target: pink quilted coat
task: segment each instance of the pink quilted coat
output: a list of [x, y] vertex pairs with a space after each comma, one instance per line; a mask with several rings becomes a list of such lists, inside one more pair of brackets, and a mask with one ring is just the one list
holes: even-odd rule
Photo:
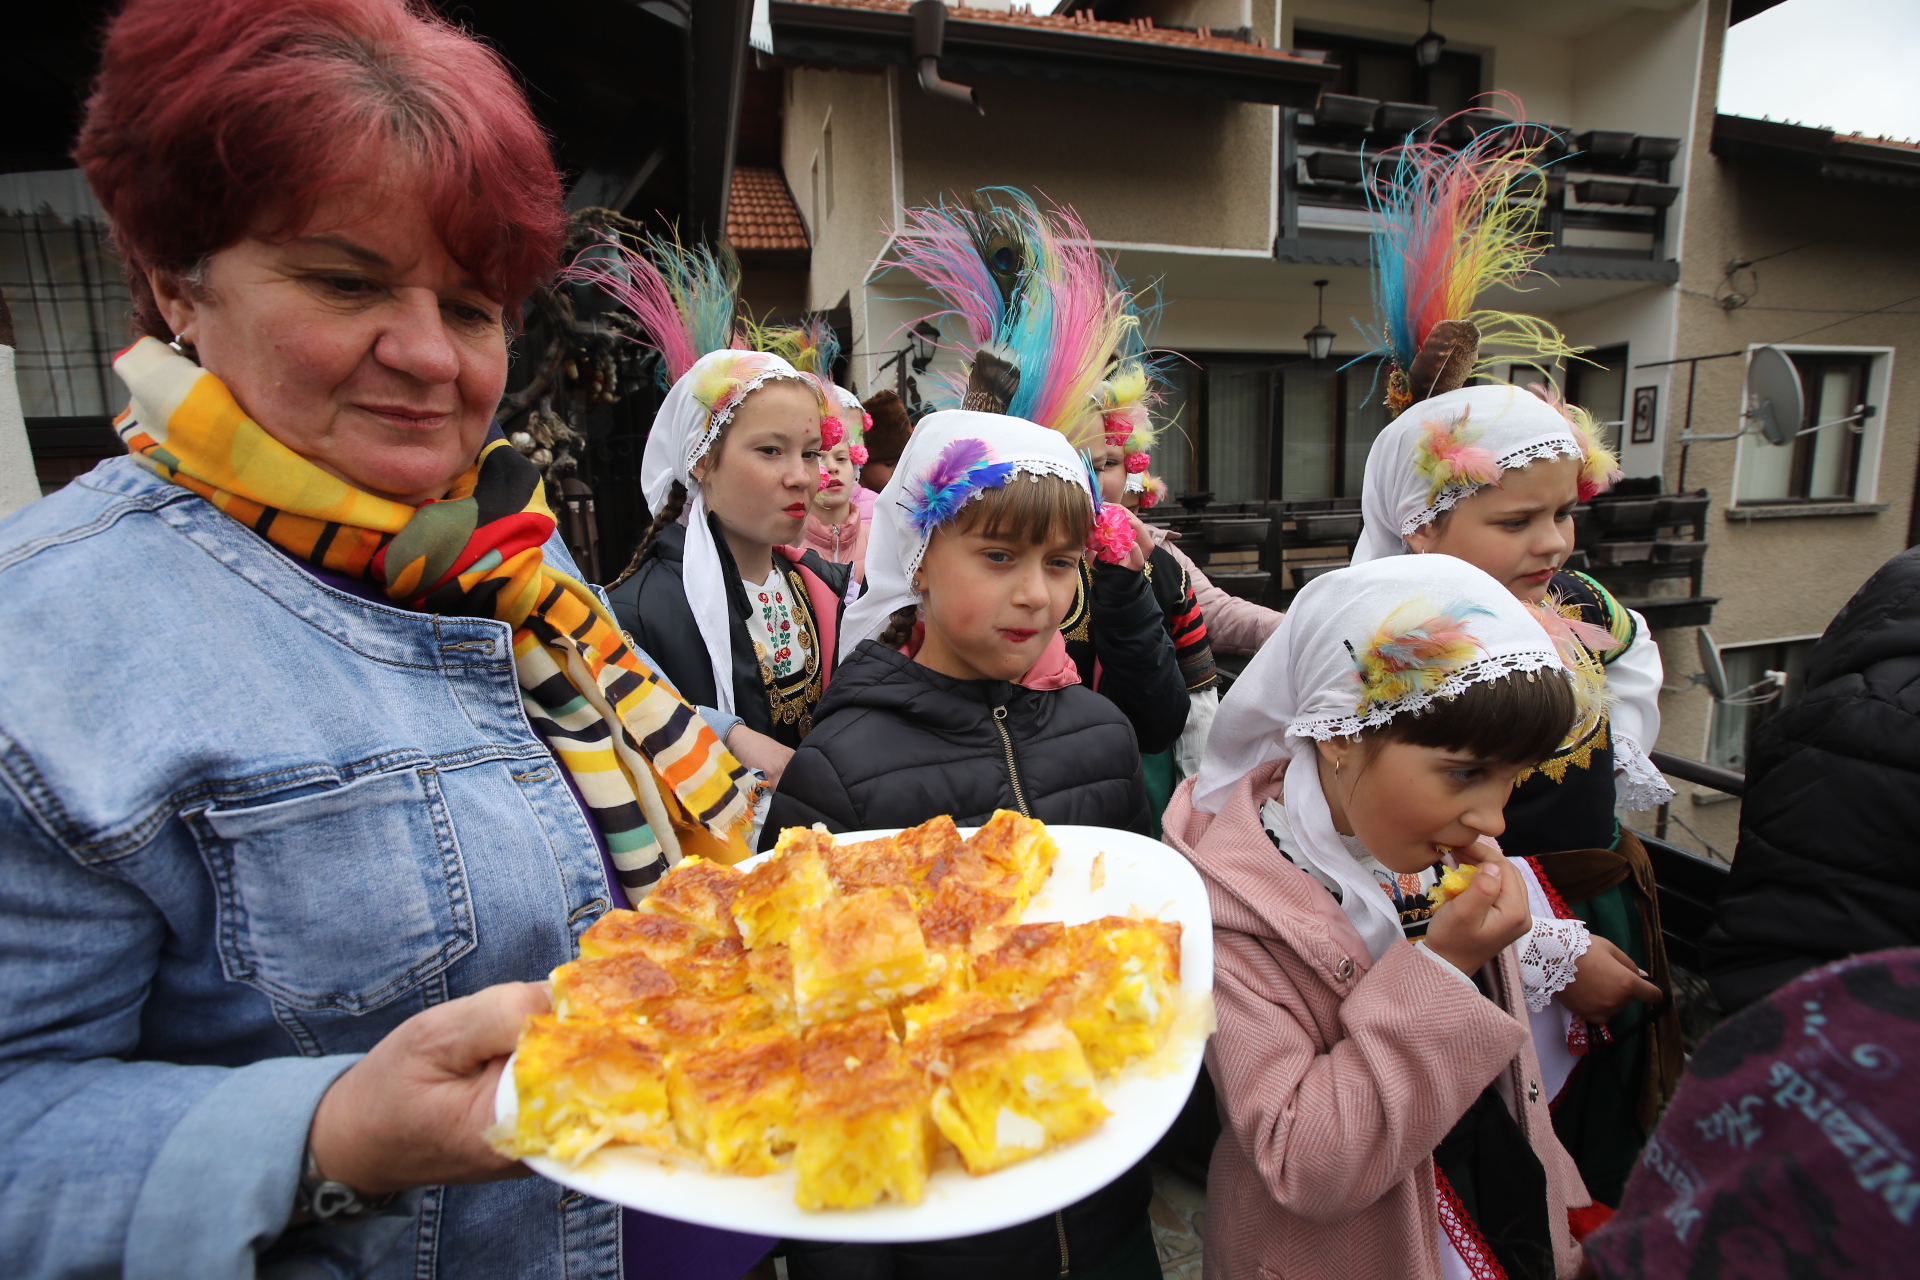
[[1214, 922], [1217, 1028], [1206, 1057], [1221, 1100], [1225, 1130], [1212, 1155], [1204, 1274], [1211, 1280], [1440, 1280], [1437, 1203], [1431, 1153], [1489, 1082], [1495, 1082], [1545, 1167], [1557, 1273], [1564, 1280], [1577, 1272], [1582, 1254], [1568, 1231], [1566, 1210], [1591, 1203], [1576, 1168], [1554, 1135], [1528, 1028], [1516, 950], [1509, 947], [1489, 969], [1495, 1001], [1481, 996], [1408, 945], [1394, 945], [1377, 964], [1326, 889], [1282, 858], [1258, 822], [1259, 804], [1280, 794], [1284, 760], [1255, 771], [1237, 785], [1217, 816], [1193, 811], [1191, 778], [1180, 786], [1164, 816], [1165, 839], [1197, 866], [1207, 884]]

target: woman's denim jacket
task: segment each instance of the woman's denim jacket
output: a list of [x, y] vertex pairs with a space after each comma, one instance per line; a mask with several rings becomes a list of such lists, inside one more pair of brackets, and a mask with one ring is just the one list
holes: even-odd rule
[[[553, 759], [524, 718], [505, 624], [400, 611], [329, 589], [208, 502], [119, 458], [0, 524], [0, 1159], [0, 1269], [10, 1276], [432, 1276], [618, 1280], [622, 1270], [619, 1210], [538, 1179], [411, 1192], [387, 1215], [352, 1227], [285, 1229], [317, 1100], [341, 1071], [411, 1013], [499, 982], [540, 979], [574, 955], [577, 938], [610, 904], [593, 831]], [[546, 552], [571, 570], [556, 539]]]

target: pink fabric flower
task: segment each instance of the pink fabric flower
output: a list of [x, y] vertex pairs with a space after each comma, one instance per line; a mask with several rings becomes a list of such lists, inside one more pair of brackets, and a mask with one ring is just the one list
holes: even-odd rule
[[870, 413], [862, 412], [863, 425], [863, 432], [872, 430], [873, 420]]
[[1138, 474], [1146, 472], [1151, 466], [1151, 454], [1144, 452], [1139, 452], [1126, 455], [1124, 462], [1125, 470], [1130, 474]]
[[867, 448], [862, 444], [857, 443], [850, 446], [849, 451], [850, 457], [854, 466], [859, 467], [866, 465], [869, 455]]
[[1131, 549], [1135, 544], [1135, 536], [1127, 510], [1119, 503], [1103, 504], [1096, 516], [1087, 543], [1087, 549], [1097, 560], [1107, 563], [1119, 563], [1126, 560]]
[[822, 449], [831, 449], [840, 443], [845, 437], [844, 428], [839, 418], [835, 416], [823, 416], [821, 423]]

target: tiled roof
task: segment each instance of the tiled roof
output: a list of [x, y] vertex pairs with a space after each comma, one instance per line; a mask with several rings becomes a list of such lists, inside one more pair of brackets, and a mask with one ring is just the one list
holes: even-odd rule
[[727, 239], [736, 250], [807, 250], [809, 245], [806, 229], [780, 171], [774, 168], [739, 166], [734, 169], [728, 208]]
[[[1085, 10], [1067, 14], [1036, 14], [1027, 9], [997, 10], [954, 4], [949, 7], [948, 23], [978, 22], [1047, 29], [1102, 37], [1254, 56], [1284, 61], [1319, 63], [1318, 58], [1304, 58], [1290, 51], [1267, 47], [1258, 37], [1251, 43], [1205, 32], [1155, 26], [1151, 17], [1121, 22], [1098, 20]], [[909, 0], [795, 0], [799, 3], [817, 4], [826, 7], [906, 14], [910, 11]]]
[[1920, 144], [1912, 140], [1860, 134], [1836, 134], [1835, 141], [1840, 142], [1879, 146], [1908, 151], [1920, 151]]

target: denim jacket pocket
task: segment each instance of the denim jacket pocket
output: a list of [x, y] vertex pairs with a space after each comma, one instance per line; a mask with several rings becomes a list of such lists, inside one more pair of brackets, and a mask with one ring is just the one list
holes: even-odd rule
[[360, 1014], [380, 1008], [435, 976], [475, 947], [475, 929], [466, 875], [436, 769], [422, 768], [375, 774], [324, 792], [247, 808], [203, 810], [189, 818], [219, 896], [221, 960], [230, 979], [246, 983], [292, 1009]]

